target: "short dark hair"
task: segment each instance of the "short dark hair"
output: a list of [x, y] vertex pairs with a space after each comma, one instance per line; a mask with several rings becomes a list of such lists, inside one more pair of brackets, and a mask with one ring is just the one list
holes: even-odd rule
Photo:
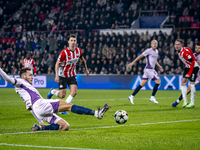
[[200, 46], [200, 40], [199, 43], [198, 41], [196, 45], [199, 46]]
[[31, 69], [29, 68], [23, 68], [22, 70], [21, 68], [20, 75], [21, 78], [22, 74], [26, 73], [27, 71], [31, 71]]
[[180, 42], [182, 44], [183, 43], [182, 39], [176, 39], [176, 41]]
[[70, 34], [67, 38], [67, 40], [68, 42], [71, 37], [73, 38], [77, 38], [75, 34]]

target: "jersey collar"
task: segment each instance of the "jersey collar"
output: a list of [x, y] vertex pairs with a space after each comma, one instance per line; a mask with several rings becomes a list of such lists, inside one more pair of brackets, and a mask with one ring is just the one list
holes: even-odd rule
[[[76, 50], [74, 49], [74, 51], [71, 50], [69, 47], [68, 48], [71, 52], [74, 52]], [[76, 47], [75, 47], [76, 48]]]

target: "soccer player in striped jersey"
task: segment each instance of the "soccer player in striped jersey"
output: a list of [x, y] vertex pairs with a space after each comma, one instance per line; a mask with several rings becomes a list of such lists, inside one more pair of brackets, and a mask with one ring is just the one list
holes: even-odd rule
[[[56, 115], [59, 112], [66, 111], [70, 111], [77, 114], [82, 114], [94, 116], [98, 118], [98, 119], [102, 119], [105, 113], [109, 108], [109, 104], [105, 104], [101, 109], [95, 110], [81, 106], [75, 105], [71, 103], [68, 103], [64, 101], [56, 99], [47, 100], [42, 97], [36, 88], [31, 85], [33, 78], [33, 74], [29, 68], [23, 68], [20, 72], [20, 78], [13, 78], [9, 77], [0, 67], [0, 75], [8, 82], [15, 86], [15, 90], [16, 92], [22, 99], [26, 105], [26, 109], [30, 111], [38, 122], [39, 122], [39, 125], [35, 124], [33, 126], [31, 129], [32, 131], [43, 130], [69, 130], [69, 123], [60, 117]], [[51, 125], [46, 125], [43, 121], [47, 122]]]
[[[193, 54], [192, 50], [188, 47], [182, 47], [182, 41], [181, 39], [177, 39], [175, 42], [175, 48], [178, 53], [179, 57], [185, 65], [184, 73], [183, 76], [181, 85], [181, 89], [183, 100], [184, 101], [182, 107], [190, 108], [194, 108], [195, 106], [195, 95], [196, 91], [195, 86], [195, 81], [197, 77], [197, 74], [199, 70], [199, 66], [197, 60]], [[190, 96], [191, 101], [192, 102], [188, 103], [187, 98], [187, 89], [186, 85], [188, 81], [189, 80], [190, 80], [189, 85], [190, 83], [191, 94], [191, 98]]]
[[89, 72], [87, 68], [86, 61], [82, 55], [82, 52], [80, 48], [76, 47], [77, 42], [77, 38], [75, 34], [70, 34], [72, 35], [69, 35], [67, 40], [68, 40], [69, 47], [68, 47], [60, 52], [59, 56], [55, 65], [55, 74], [56, 72], [55, 82], [59, 83], [59, 91], [52, 89], [50, 90], [47, 96], [47, 99], [49, 99], [54, 95], [60, 98], [64, 98], [66, 95], [66, 89], [67, 85], [69, 86], [70, 90], [70, 94], [67, 98], [65, 102], [70, 103], [74, 100], [73, 99], [77, 93], [77, 88], [76, 69], [76, 65], [79, 60], [81, 61], [84, 68], [85, 68], [85, 72], [87, 76], [89, 76]]
[[[194, 56], [197, 60], [197, 62], [200, 66], [200, 43], [198, 43], [195, 47], [195, 51]], [[183, 98], [182, 93], [179, 98], [172, 104], [172, 107], [176, 107], [180, 102]], [[197, 77], [194, 84], [195, 84], [196, 87], [200, 82], [200, 71], [199, 69], [197, 76]], [[187, 94], [189, 94], [191, 92], [190, 83], [187, 89]], [[192, 109], [194, 106], [193, 104]], [[188, 107], [190, 106], [185, 106]]]
[[33, 69], [34, 71], [34, 76], [36, 76], [36, 68], [34, 59], [31, 58], [31, 54], [28, 52], [26, 55], [26, 57], [23, 61], [23, 68], [30, 68], [33, 73]]

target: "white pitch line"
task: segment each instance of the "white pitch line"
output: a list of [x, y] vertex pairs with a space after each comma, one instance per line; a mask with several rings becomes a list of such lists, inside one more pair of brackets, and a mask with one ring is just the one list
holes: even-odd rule
[[[174, 123], [187, 122], [200, 121], [200, 119], [193, 119], [191, 120], [184, 120], [172, 121], [160, 122], [148, 123], [132, 124], [127, 125], [127, 124], [112, 126], [108, 126], [96, 127], [84, 128], [70, 129], [71, 130], [76, 131], [74, 130], [79, 130], [94, 129], [109, 128], [123, 127], [126, 126], [133, 126], [148, 125], [163, 124], [170, 123]], [[11, 135], [16, 134], [27, 134], [32, 133], [30, 134], [34, 133], [47, 132], [52, 132], [50, 131], [38, 131], [34, 132], [32, 131], [30, 132], [24, 132], [8, 133], [4, 133], [0, 134], [1, 135], [6, 135], [13, 134]], [[53, 132], [55, 132], [54, 130]]]
[[12, 146], [17, 147], [17, 146], [20, 147], [28, 147], [39, 148], [54, 149], [66, 149], [81, 150], [104, 150], [102, 149], [95, 149], [81, 148], [66, 147], [58, 147], [46, 146], [42, 146], [28, 145], [24, 145], [14, 144], [0, 143], [0, 145], [8, 146]]

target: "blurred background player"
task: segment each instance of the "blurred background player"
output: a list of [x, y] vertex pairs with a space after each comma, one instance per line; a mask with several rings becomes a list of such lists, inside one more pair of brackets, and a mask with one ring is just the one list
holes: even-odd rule
[[[197, 62], [200, 66], [200, 41], [195, 47], [195, 51], [194, 56], [197, 60]], [[172, 105], [172, 107], [176, 107], [180, 102], [183, 98], [182, 95], [182, 93], [179, 98], [179, 99], [176, 100]], [[200, 82], [200, 71], [199, 69], [197, 76], [197, 77], [194, 84], [195, 84], [196, 87]], [[191, 91], [190, 85], [189, 83], [187, 90], [187, 94], [189, 94]]]
[[67, 98], [65, 102], [70, 103], [74, 100], [73, 99], [77, 93], [77, 88], [76, 69], [76, 65], [79, 60], [81, 61], [84, 68], [85, 68], [85, 72], [87, 76], [89, 76], [89, 72], [87, 68], [86, 62], [83, 56], [82, 57], [82, 52], [80, 48], [76, 47], [77, 42], [77, 38], [75, 34], [70, 34], [72, 35], [69, 35], [67, 40], [68, 40], [69, 47], [65, 49], [60, 52], [59, 56], [55, 65], [55, 74], [56, 72], [55, 82], [59, 83], [59, 91], [52, 89], [50, 90], [47, 96], [47, 99], [52, 99], [50, 98], [54, 95], [60, 98], [64, 98], [66, 96], [66, 92], [67, 84], [70, 90], [70, 94]]
[[158, 44], [157, 40], [152, 40], [151, 43], [151, 48], [147, 49], [131, 63], [127, 65], [131, 66], [136, 62], [141, 59], [141, 58], [146, 57], [146, 65], [144, 69], [144, 73], [142, 77], [142, 80], [140, 84], [135, 90], [128, 98], [131, 104], [134, 104], [133, 99], [134, 101], [134, 97], [139, 91], [148, 81], [150, 79], [154, 81], [155, 81], [156, 85], [155, 83], [153, 90], [151, 98], [150, 96], [150, 101], [154, 103], [158, 104], [158, 103], [154, 97], [161, 82], [160, 83], [160, 79], [157, 73], [154, 68], [155, 68], [155, 65], [157, 65], [161, 71], [162, 72], [163, 72], [163, 68], [157, 61], [158, 56], [158, 52], [157, 48]]
[[[181, 39], [177, 39], [175, 42], [175, 49], [178, 53], [179, 57], [185, 65], [184, 73], [183, 76], [181, 86], [182, 97], [184, 102], [183, 103], [183, 108], [185, 107], [190, 108], [194, 108], [195, 106], [194, 102], [195, 100], [195, 95], [196, 91], [195, 86], [195, 81], [197, 77], [197, 74], [199, 70], [199, 66], [198, 65], [197, 60], [193, 54], [192, 50], [188, 47], [182, 47], [182, 41]], [[191, 98], [190, 96], [191, 101], [192, 102], [188, 103], [187, 98], [187, 89], [186, 85], [188, 81], [189, 80], [190, 80], [189, 85], [190, 83]]]
[[[70, 111], [74, 113], [79, 114], [91, 115], [97, 117], [98, 119], [102, 119], [104, 114], [109, 108], [108, 104], [105, 104], [103, 108], [96, 110], [94, 110], [80, 106], [72, 104], [73, 103], [67, 103], [64, 101], [56, 99], [49, 100], [43, 99], [37, 89], [32, 86], [33, 74], [29, 68], [23, 68], [20, 72], [20, 78], [13, 78], [9, 77], [0, 67], [0, 75], [8, 82], [15, 86], [15, 90], [26, 104], [26, 109], [30, 111], [39, 123], [41, 125], [34, 124], [31, 130], [33, 131], [40, 130], [69, 130], [69, 125], [67, 121], [56, 115], [56, 113], [63, 111]], [[46, 125], [43, 121], [47, 122], [51, 125]]]
[[27, 68], [31, 69], [32, 73], [34, 70], [34, 76], [36, 76], [36, 68], [34, 59], [31, 58], [31, 54], [28, 52], [26, 55], [26, 57], [23, 61], [23, 68]]

